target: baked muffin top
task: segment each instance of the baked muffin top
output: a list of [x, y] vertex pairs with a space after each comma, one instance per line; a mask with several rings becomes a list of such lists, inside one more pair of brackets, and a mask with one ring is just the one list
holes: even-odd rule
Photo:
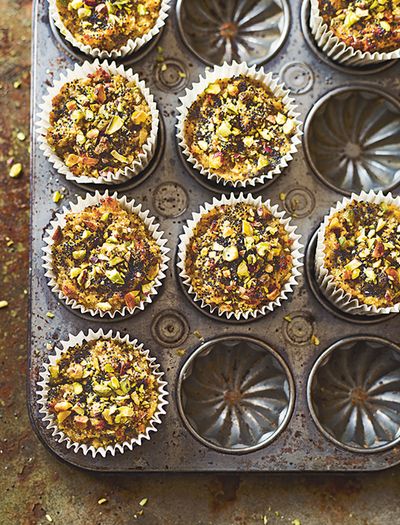
[[324, 246], [325, 259], [324, 264], [334, 281], [335, 285], [342, 289], [363, 304], [378, 307], [390, 307], [400, 302], [400, 208], [392, 204], [383, 203], [377, 204], [366, 202], [351, 201], [344, 209], [333, 214], [330, 218], [325, 231]]
[[276, 300], [291, 275], [293, 266], [291, 249], [292, 241], [283, 223], [265, 206], [258, 207], [245, 203], [237, 203], [217, 206], [203, 215], [194, 229], [186, 249], [185, 264], [185, 272], [190, 278], [190, 283], [198, 297], [212, 307], [218, 307], [220, 312], [250, 312], [255, 311]]
[[106, 51], [117, 50], [127, 44], [128, 40], [142, 37], [155, 26], [160, 12], [161, 0], [57, 0], [57, 7], [61, 18], [65, 26], [76, 40], [86, 45]]
[[337, 37], [347, 45], [363, 52], [390, 52], [400, 48], [400, 5], [399, 0], [319, 0], [319, 8], [323, 19], [333, 33]]
[[139, 216], [122, 208], [117, 200], [107, 197], [96, 205], [86, 207], [82, 212], [71, 212], [66, 215], [66, 225], [62, 228], [58, 227], [53, 235], [52, 256], [52, 266], [57, 284], [65, 296], [90, 309], [113, 312], [121, 310], [125, 305], [131, 310], [147, 298], [161, 269], [162, 258], [160, 248], [143, 221]]
[[48, 397], [48, 411], [55, 416], [57, 425], [73, 442], [84, 443], [95, 448], [122, 443], [136, 437], [145, 431], [157, 408], [158, 402], [158, 386], [157, 379], [149, 365], [148, 361], [134, 345], [100, 337], [97, 341], [84, 342], [68, 349], [58, 360], [56, 364], [49, 367], [50, 375]]
[[206, 169], [229, 182], [243, 181], [266, 174], [280, 164], [282, 157], [290, 151], [292, 137], [296, 131], [295, 119], [288, 117], [289, 112], [282, 99], [274, 95], [266, 85], [250, 77], [241, 75], [214, 81], [201, 93], [189, 108], [184, 127], [185, 141], [193, 157]]
[[95, 179], [101, 176], [112, 175], [132, 164], [143, 151], [143, 147], [148, 140], [152, 125], [152, 118], [149, 106], [137, 84], [118, 74], [111, 75], [100, 67], [96, 72], [64, 84], [58, 95], [53, 98], [50, 116], [50, 126], [47, 132], [47, 142], [75, 176], [87, 176]]

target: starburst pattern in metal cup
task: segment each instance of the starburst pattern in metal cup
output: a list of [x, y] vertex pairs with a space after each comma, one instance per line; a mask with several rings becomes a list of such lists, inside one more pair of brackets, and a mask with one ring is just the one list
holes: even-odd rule
[[356, 336], [341, 340], [330, 347], [322, 354], [313, 367], [308, 384], [308, 401], [312, 416], [320, 430], [338, 445], [356, 452], [370, 452], [386, 450], [400, 441], [400, 348], [395, 344], [377, 337], [369, 336]]
[[329, 93], [314, 105], [306, 120], [304, 138], [305, 153], [314, 172], [321, 180], [334, 189], [348, 195], [352, 192], [358, 193], [362, 190], [388, 190], [400, 183], [400, 103], [389, 95], [375, 88], [356, 87], [341, 87]]
[[182, 38], [188, 47], [196, 56], [209, 65], [218, 65], [235, 60], [239, 62], [245, 61], [250, 65], [263, 63], [272, 57], [281, 47], [287, 35], [289, 27], [289, 11], [286, 0], [197, 0], [193, 2], [189, 0], [178, 0], [177, 7], [178, 23]]
[[269, 347], [260, 341], [244, 336], [229, 336], [212, 340], [200, 346], [185, 364], [180, 373], [178, 385], [178, 404], [182, 418], [192, 434], [204, 444], [221, 452], [241, 453], [250, 451], [263, 447], [273, 440], [285, 427], [291, 415], [294, 401], [294, 386], [290, 371], [282, 358]]

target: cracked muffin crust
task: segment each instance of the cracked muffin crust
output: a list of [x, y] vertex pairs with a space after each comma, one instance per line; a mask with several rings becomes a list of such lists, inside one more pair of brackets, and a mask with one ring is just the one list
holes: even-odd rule
[[143, 94], [136, 83], [119, 74], [110, 74], [100, 67], [94, 74], [65, 83], [57, 96], [53, 97], [50, 118], [50, 125], [47, 131], [46, 140], [51, 148], [75, 176], [86, 176], [94, 179], [104, 176], [114, 175], [133, 163], [143, 151], [143, 147], [149, 139], [152, 125], [152, 117], [150, 108]]
[[243, 181], [266, 174], [278, 166], [283, 158], [291, 149], [291, 140], [296, 131], [295, 119], [289, 117], [289, 110], [283, 102], [282, 98], [275, 96], [265, 84], [246, 75], [240, 75], [229, 78], [221, 79], [209, 84], [203, 93], [198, 96], [189, 109], [184, 125], [185, 141], [192, 156], [206, 169], [229, 182]]
[[400, 48], [400, 0], [319, 0], [318, 4], [322, 18], [334, 35], [347, 45], [363, 52], [391, 52]]
[[67, 349], [53, 365], [49, 366], [49, 389], [47, 399], [47, 410], [54, 415], [57, 427], [74, 442], [86, 444], [97, 448], [124, 442], [136, 437], [145, 431], [157, 409], [158, 403], [158, 383], [146, 357], [132, 344], [111, 339], [101, 338], [94, 341], [87, 341]]
[[132, 310], [146, 300], [154, 285], [161, 268], [162, 256], [160, 247], [152, 236], [143, 220], [137, 214], [125, 210], [116, 199], [107, 196], [97, 205], [89, 206], [79, 212], [71, 212], [66, 215], [66, 223], [63, 228], [57, 227], [53, 236], [52, 255], [52, 265], [57, 285], [66, 297], [89, 309], [113, 313], [125, 307]]
[[263, 205], [258, 207], [245, 203], [218, 205], [203, 215], [193, 230], [192, 235], [186, 249], [185, 264], [185, 272], [190, 278], [190, 284], [199, 298], [212, 307], [218, 307], [220, 312], [253, 312], [276, 300], [292, 273], [293, 257], [291, 252], [292, 242], [283, 223], [273, 215], [267, 206]]
[[57, 9], [64, 24], [76, 40], [91, 47], [106, 51], [118, 50], [129, 41], [144, 36], [156, 25], [160, 12], [161, 0], [57, 0]]
[[367, 202], [353, 201], [343, 209], [333, 214], [325, 230], [324, 245], [324, 264], [336, 286], [340, 288], [363, 304], [374, 306], [378, 308], [392, 306], [400, 302], [400, 208], [395, 205], [384, 203], [378, 204]]

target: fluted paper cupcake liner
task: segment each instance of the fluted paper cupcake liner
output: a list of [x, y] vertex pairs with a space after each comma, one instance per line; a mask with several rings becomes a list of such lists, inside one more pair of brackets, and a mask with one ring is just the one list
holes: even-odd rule
[[[294, 99], [289, 97], [289, 92], [279, 80], [273, 78], [273, 72], [265, 73], [264, 69], [255, 66], [250, 67], [245, 63], [238, 63], [234, 61], [231, 65], [225, 62], [222, 66], [216, 66], [213, 70], [206, 72], [204, 77], [200, 76], [199, 82], [193, 85], [191, 89], [186, 89], [185, 95], [179, 99], [181, 104], [178, 108], [177, 133], [178, 141], [183, 153], [189, 162], [203, 175], [211, 180], [229, 187], [239, 187], [254, 186], [257, 184], [262, 184], [280, 173], [288, 164], [293, 159], [293, 155], [297, 152], [297, 147], [301, 142], [301, 123], [297, 117], [301, 114], [294, 111], [298, 108], [294, 103]], [[284, 155], [277, 166], [265, 174], [238, 181], [229, 181], [212, 172], [201, 165], [201, 164], [191, 153], [185, 138], [185, 122], [187, 118], [190, 107], [196, 100], [198, 96], [202, 94], [209, 84], [221, 79], [234, 77], [240, 75], [244, 75], [252, 78], [260, 82], [270, 89], [274, 96], [281, 98], [288, 111], [288, 116], [293, 119], [296, 125], [296, 132], [291, 139], [291, 147], [289, 152]]]
[[[164, 232], [159, 230], [159, 226], [155, 221], [155, 217], [149, 217], [149, 210], [142, 211], [142, 204], [136, 204], [134, 200], [128, 200], [126, 196], [118, 197], [117, 193], [109, 194], [108, 190], [103, 193], [96, 191], [94, 195], [86, 194], [84, 198], [79, 196], [76, 203], [69, 203], [68, 208], [64, 207], [62, 213], [58, 213], [45, 232], [44, 238], [45, 246], [42, 248], [45, 253], [43, 266], [51, 290], [63, 301], [74, 310], [92, 315], [108, 316], [113, 318], [118, 314], [122, 316], [131, 314], [138, 310], [143, 310], [147, 304], [151, 303], [153, 299], [158, 293], [157, 289], [162, 285], [162, 281], [166, 276], [165, 272], [168, 267], [169, 258], [166, 254], [170, 251], [166, 246], [167, 241], [164, 237]], [[126, 306], [119, 310], [113, 312], [96, 309], [88, 309], [74, 299], [66, 297], [57, 283], [56, 276], [53, 267], [52, 247], [54, 243], [53, 237], [54, 233], [58, 226], [62, 229], [66, 223], [66, 215], [70, 213], [82, 212], [86, 207], [95, 205], [107, 197], [111, 197], [118, 201], [123, 208], [129, 212], [137, 215], [145, 224], [148, 229], [151, 236], [157, 243], [160, 249], [161, 255], [161, 263], [159, 271], [152, 288], [145, 300], [138, 305], [131, 309]]]
[[[159, 113], [153, 96], [145, 84], [132, 69], [125, 69], [122, 65], [118, 66], [115, 62], [109, 63], [105, 61], [101, 63], [97, 59], [92, 63], [87, 61], [81, 65], [76, 64], [73, 70], [69, 69], [62, 73], [59, 80], [55, 81], [53, 87], [50, 87], [40, 106], [40, 111], [36, 125], [36, 130], [38, 134], [39, 146], [56, 170], [70, 180], [84, 184], [90, 183], [99, 184], [119, 184], [141, 173], [150, 162], [155, 152], [159, 125]], [[111, 75], [119, 74], [137, 84], [149, 106], [152, 119], [152, 124], [148, 140], [143, 146], [143, 151], [130, 166], [122, 168], [114, 174], [110, 174], [98, 177], [78, 176], [72, 173], [61, 158], [55, 153], [48, 143], [46, 137], [50, 124], [50, 114], [52, 110], [52, 100], [60, 91], [64, 84], [80, 78], [84, 78], [101, 67]]]
[[400, 312], [400, 303], [390, 307], [382, 307], [378, 308], [373, 305], [362, 304], [358, 299], [353, 297], [335, 284], [334, 280], [325, 266], [325, 253], [324, 242], [326, 229], [329, 224], [331, 217], [337, 212], [347, 207], [352, 201], [367, 202], [378, 204], [383, 202], [396, 205], [400, 208], [400, 197], [393, 197], [391, 193], [384, 195], [382, 191], [376, 192], [372, 190], [367, 194], [364, 190], [359, 194], [352, 194], [349, 198], [345, 198], [330, 209], [329, 213], [325, 217], [318, 231], [315, 261], [315, 269], [318, 282], [321, 290], [328, 299], [341, 310], [345, 312], [357, 315], [374, 315], [396, 313]]
[[[290, 224], [291, 219], [285, 216], [285, 212], [279, 210], [278, 205], [271, 205], [270, 200], [263, 201], [261, 196], [254, 198], [250, 193], [246, 196], [242, 193], [236, 196], [232, 192], [229, 196], [223, 195], [220, 199], [214, 198], [212, 203], [206, 203], [201, 206], [199, 212], [192, 213], [192, 218], [188, 220], [184, 227], [184, 233], [180, 235], [178, 249], [178, 260], [177, 265], [180, 271], [179, 274], [184, 285], [188, 288], [188, 292], [199, 305], [212, 313], [216, 312], [221, 317], [225, 316], [229, 319], [233, 317], [237, 319], [244, 319], [255, 318], [260, 315], [265, 315], [268, 311], [272, 311], [288, 298], [288, 294], [292, 293], [294, 288], [298, 284], [297, 279], [300, 275], [299, 269], [304, 264], [300, 261], [303, 256], [301, 252], [303, 246], [299, 241], [301, 236], [295, 233], [297, 227]], [[232, 205], [238, 203], [246, 203], [257, 207], [266, 206], [270, 211], [274, 217], [278, 218], [285, 228], [292, 242], [291, 254], [293, 258], [292, 266], [292, 272], [290, 277], [283, 287], [280, 294], [277, 298], [261, 308], [253, 311], [226, 312], [222, 311], [216, 306], [212, 306], [199, 297], [191, 285], [191, 278], [186, 272], [185, 264], [187, 247], [193, 235], [194, 228], [196, 227], [202, 217], [216, 207], [222, 205]]]
[[363, 66], [371, 64], [376, 64], [384, 61], [400, 59], [400, 48], [391, 52], [364, 52], [347, 45], [331, 32], [328, 26], [324, 21], [320, 13], [319, 6], [319, 0], [311, 0], [311, 7], [309, 25], [317, 45], [329, 58], [339, 63], [350, 66]]
[[170, 0], [162, 0], [158, 18], [155, 25], [144, 36], [133, 39], [129, 39], [126, 44], [119, 48], [109, 51], [97, 48], [84, 44], [75, 38], [65, 25], [60, 15], [56, 4], [56, 0], [48, 0], [49, 4], [49, 13], [55, 24], [65, 39], [73, 46], [78, 49], [83, 53], [99, 59], [116, 59], [128, 56], [138, 51], [142, 47], [148, 43], [159, 33], [165, 24], [168, 16], [168, 12], [170, 8]]
[[[59, 443], [64, 443], [67, 449], [72, 449], [77, 454], [80, 450], [84, 455], [91, 454], [93, 458], [97, 455], [104, 457], [108, 454], [115, 456], [118, 451], [122, 453], [127, 449], [132, 451], [135, 446], [140, 446], [144, 440], [150, 440], [150, 432], [157, 432], [156, 424], [161, 424], [161, 416], [166, 413], [164, 407], [169, 403], [166, 399], [168, 393], [166, 389], [168, 383], [163, 380], [164, 372], [159, 370], [160, 365], [156, 363], [156, 358], [150, 356], [150, 351], [143, 348], [143, 343], [139, 343], [137, 339], [131, 339], [129, 335], [122, 336], [119, 332], [114, 332], [111, 330], [106, 333], [101, 329], [95, 332], [89, 328], [87, 335], [82, 331], [75, 335], [69, 335], [68, 340], [60, 342], [55, 349], [55, 353], [48, 356], [48, 360], [44, 364], [44, 370], [39, 375], [41, 379], [37, 384], [37, 389], [36, 393], [38, 397], [39, 412], [43, 417], [43, 422], [46, 423], [46, 429], [51, 431], [53, 438]], [[74, 442], [61, 430], [57, 426], [56, 418], [48, 410], [48, 397], [50, 373], [49, 372], [49, 367], [54, 366], [63, 354], [70, 348], [82, 343], [100, 339], [101, 338], [111, 339], [123, 343], [131, 344], [140, 351], [140, 352], [147, 360], [151, 369], [157, 380], [158, 386], [158, 406], [145, 431], [136, 437], [124, 442], [97, 448], [83, 443]]]

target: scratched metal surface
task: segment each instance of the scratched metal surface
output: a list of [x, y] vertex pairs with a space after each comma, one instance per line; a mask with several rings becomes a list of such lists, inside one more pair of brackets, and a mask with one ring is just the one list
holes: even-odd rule
[[[174, 261], [176, 242], [183, 223], [202, 202], [211, 200], [215, 193], [199, 184], [188, 174], [177, 153], [174, 133], [175, 111], [185, 83], [190, 85], [205, 68], [183, 45], [178, 36], [173, 8], [159, 44], [163, 47], [165, 61], [185, 73], [187, 78], [176, 77], [178, 89], [161, 83], [156, 48], [133, 66], [154, 94], [165, 123], [165, 150], [158, 168], [139, 186], [123, 192], [142, 203], [157, 219], [168, 236], [171, 259], [167, 278], [157, 299], [145, 311], [130, 319], [111, 323], [79, 318], [60, 304], [47, 286], [41, 266], [42, 232], [59, 207], [52, 202], [51, 195], [62, 188], [65, 197], [61, 205], [86, 191], [66, 181], [56, 174], [38, 149], [35, 134], [32, 141], [31, 230], [31, 322], [29, 369], [29, 408], [33, 424], [40, 438], [51, 451], [69, 463], [89, 470], [110, 472], [167, 471], [358, 471], [383, 469], [400, 462], [400, 447], [376, 454], [355, 454], [336, 447], [320, 434], [310, 419], [306, 403], [305, 390], [307, 377], [313, 363], [321, 352], [340, 337], [359, 334], [375, 334], [399, 342], [398, 320], [392, 318], [378, 324], [362, 325], [339, 319], [323, 308], [313, 295], [303, 277], [292, 297], [274, 312], [252, 323], [234, 325], [213, 320], [198, 312], [182, 293], [175, 274]], [[112, 458], [92, 458], [66, 451], [64, 445], [56, 444], [45, 430], [37, 411], [35, 387], [41, 364], [48, 352], [45, 345], [64, 338], [69, 334], [101, 326], [129, 333], [144, 342], [161, 363], [169, 383], [170, 403], [162, 424], [149, 442], [134, 450]], [[273, 443], [258, 451], [238, 456], [220, 454], [197, 442], [185, 428], [177, 412], [175, 384], [180, 367], [187, 357], [201, 342], [195, 332], [206, 338], [234, 333], [249, 334], [265, 341], [281, 354], [291, 369], [296, 383], [296, 399], [294, 412], [287, 428]], [[316, 101], [329, 90], [338, 86], [369, 82], [382, 87], [397, 98], [399, 94], [399, 64], [380, 73], [361, 77], [340, 71], [320, 61], [305, 42], [300, 26], [300, 7], [292, 2], [290, 34], [281, 50], [265, 67], [279, 74], [291, 61], [301, 62], [311, 74], [310, 88], [306, 93], [294, 95], [303, 119]], [[260, 192], [262, 196], [287, 207], [306, 243], [331, 205], [342, 197], [319, 182], [308, 166], [301, 149], [287, 170], [271, 185]], [[63, 69], [72, 65], [74, 60], [55, 40], [51, 32], [45, 0], [36, 2], [33, 26], [32, 119], [34, 123], [40, 101], [48, 85]], [[165, 345], [169, 333], [157, 334], [156, 322], [160, 319], [179, 333], [180, 324], [175, 316], [185, 319], [189, 328], [188, 333], [175, 345]], [[318, 348], [311, 343], [310, 334], [316, 334], [320, 340]], [[299, 324], [292, 325], [283, 319], [289, 315]], [[48, 310], [56, 314], [52, 320], [46, 316]], [[285, 203], [278, 200], [281, 193], [286, 194]]]

